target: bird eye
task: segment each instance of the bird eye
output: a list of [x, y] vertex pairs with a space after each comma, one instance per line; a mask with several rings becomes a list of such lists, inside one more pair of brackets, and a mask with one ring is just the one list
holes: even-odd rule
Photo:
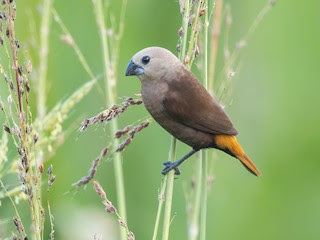
[[145, 65], [149, 63], [150, 59], [150, 57], [149, 56], [145, 56], [141, 58], [143, 59], [141, 60], [144, 65], [145, 63]]

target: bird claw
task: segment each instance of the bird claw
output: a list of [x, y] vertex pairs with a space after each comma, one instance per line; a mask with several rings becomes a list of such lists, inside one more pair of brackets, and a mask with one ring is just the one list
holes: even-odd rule
[[171, 170], [174, 169], [175, 172], [173, 173], [176, 175], [180, 175], [181, 173], [178, 167], [177, 167], [175, 162], [166, 161], [168, 162], [164, 162], [163, 165], [165, 165], [165, 167], [162, 171], [162, 174], [165, 175]]

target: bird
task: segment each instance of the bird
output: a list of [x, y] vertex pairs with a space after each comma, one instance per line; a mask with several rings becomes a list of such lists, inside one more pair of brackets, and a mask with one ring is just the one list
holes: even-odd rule
[[243, 150], [236, 137], [238, 133], [223, 108], [215, 98], [205, 88], [197, 79], [193, 73], [187, 69], [177, 57], [167, 49], [159, 47], [148, 47], [141, 50], [135, 54], [128, 63], [125, 76], [137, 76], [141, 82], [141, 93], [144, 104], [147, 110], [159, 125], [176, 138], [191, 147], [193, 149], [180, 159], [174, 162], [169, 161], [164, 163], [165, 167], [162, 171], [164, 175], [173, 169], [177, 175], [180, 174], [179, 165], [195, 153], [202, 149], [214, 148], [222, 151], [238, 159], [248, 171], [257, 176], [261, 175], [258, 169]]

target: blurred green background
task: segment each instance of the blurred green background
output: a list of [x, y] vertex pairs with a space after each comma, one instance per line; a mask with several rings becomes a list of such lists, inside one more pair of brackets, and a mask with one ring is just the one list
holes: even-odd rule
[[[320, 0], [311, 0], [304, 2], [298, 1], [280, 0], [264, 19], [248, 43], [241, 61], [241, 72], [234, 88], [233, 104], [226, 109], [239, 132], [239, 140], [264, 175], [260, 178], [252, 177], [235, 159], [218, 152], [218, 160], [213, 164], [215, 179], [208, 198], [207, 239], [269, 239], [320, 239], [320, 164], [318, 151], [320, 146], [320, 110], [320, 82], [319, 78], [320, 62]], [[93, 239], [94, 234], [102, 235], [103, 239], [117, 239], [117, 222], [113, 216], [105, 212], [100, 200], [91, 186], [77, 192], [70, 192], [71, 184], [86, 174], [92, 161], [110, 140], [104, 128], [92, 128], [78, 137], [77, 129], [83, 119], [94, 115], [104, 109], [103, 99], [94, 88], [72, 112], [65, 126], [71, 126], [71, 133], [48, 164], [53, 164], [57, 178], [51, 192], [51, 203], [55, 221], [56, 239]], [[170, 136], [153, 121], [151, 126], [138, 135], [124, 153], [123, 163], [129, 226], [138, 239], [151, 239], [158, 202], [158, 191], [162, 177], [160, 173], [168, 154]], [[129, 0], [125, 22], [125, 34], [122, 42], [118, 78], [118, 97], [131, 96], [140, 91], [140, 82], [135, 78], [126, 78], [124, 74], [127, 63], [135, 52], [147, 46], [161, 46], [174, 51], [178, 39], [177, 32], [181, 24], [178, 0]], [[59, 39], [61, 31], [53, 20], [50, 35], [48, 108], [53, 107], [59, 100], [64, 99], [89, 79], [71, 48]], [[92, 7], [91, 1], [55, 0], [54, 5], [97, 75], [103, 72], [103, 66], [100, 42]], [[185, 188], [189, 188], [194, 162], [194, 157], [181, 167], [183, 174], [175, 180], [173, 204], [174, 219], [170, 231], [170, 239], [187, 239]], [[244, 35], [266, 2], [251, 0], [230, 0], [233, 22], [230, 34], [231, 48]], [[16, 25], [17, 36], [22, 45], [35, 37], [28, 27], [29, 11], [39, 30], [41, 12], [40, 1], [17, 1], [18, 15]], [[103, 162], [99, 168], [97, 177], [104, 187], [110, 200], [116, 205], [116, 194], [112, 163]], [[132, 108], [119, 118], [120, 126], [124, 126], [148, 115], [144, 106]], [[1, 232], [11, 227], [12, 208], [8, 200], [4, 200], [0, 208]], [[24, 219], [28, 219], [28, 207], [26, 203], [19, 203]], [[36, 48], [28, 52], [35, 58], [33, 65], [35, 69], [38, 65]], [[120, 1], [110, 1], [117, 17]], [[179, 143], [178, 156], [186, 152], [188, 147]], [[223, 65], [219, 54], [218, 71]]]

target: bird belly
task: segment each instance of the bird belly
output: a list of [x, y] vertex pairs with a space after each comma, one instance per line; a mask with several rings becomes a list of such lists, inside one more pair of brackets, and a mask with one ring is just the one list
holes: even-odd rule
[[212, 147], [213, 143], [213, 136], [210, 134], [196, 130], [187, 126], [178, 123], [169, 119], [161, 120], [163, 119], [158, 119], [158, 121], [155, 117], [156, 120], [162, 127], [179, 140], [196, 149], [200, 149], [205, 148]]
[[166, 113], [162, 106], [154, 103], [154, 101], [151, 102], [144, 98], [144, 103], [148, 111], [156, 121], [160, 125], [168, 132], [176, 138], [181, 141], [194, 148], [198, 149], [211, 147], [213, 144], [213, 135], [200, 131], [194, 129], [179, 123], [175, 121], [169, 116]]

